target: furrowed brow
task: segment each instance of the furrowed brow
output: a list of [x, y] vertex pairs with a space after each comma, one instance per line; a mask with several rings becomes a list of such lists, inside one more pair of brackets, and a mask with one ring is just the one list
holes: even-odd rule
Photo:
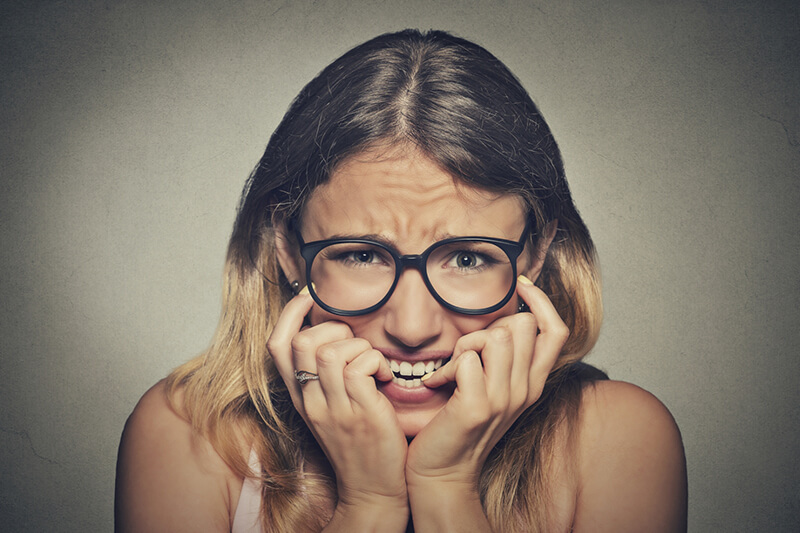
[[335, 234], [325, 239], [326, 240], [363, 240], [374, 241], [390, 248], [397, 249], [396, 241], [379, 234]]

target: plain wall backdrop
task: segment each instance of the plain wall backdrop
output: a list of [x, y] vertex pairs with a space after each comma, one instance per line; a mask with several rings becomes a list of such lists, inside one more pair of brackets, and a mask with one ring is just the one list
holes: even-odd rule
[[681, 427], [688, 461], [691, 531], [800, 531], [799, 327], [800, 9], [797, 2], [757, 1], [521, 1], [324, 1], [3, 2], [0, 8], [0, 162], [0, 528], [4, 531], [111, 531], [116, 451], [123, 424], [141, 394], [174, 367], [201, 351], [210, 339], [219, 313], [223, 259], [239, 192], [291, 99], [321, 68], [350, 47], [380, 33], [407, 27], [446, 29], [486, 46], [515, 72], [540, 107], [561, 146], [575, 199], [596, 241], [603, 271], [606, 317], [601, 340], [587, 360], [617, 379], [634, 382], [656, 394], [670, 409]]

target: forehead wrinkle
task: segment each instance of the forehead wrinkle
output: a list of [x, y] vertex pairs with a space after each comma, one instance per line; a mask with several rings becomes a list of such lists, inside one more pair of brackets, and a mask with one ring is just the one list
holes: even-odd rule
[[[312, 191], [301, 219], [301, 228], [312, 231], [306, 238], [321, 239], [335, 235], [357, 235], [378, 234], [408, 249], [407, 253], [415, 253], [436, 241], [455, 236], [486, 236], [516, 239], [517, 226], [522, 226], [525, 208], [521, 198], [497, 193], [473, 187], [452, 176], [426, 157], [407, 153], [396, 157], [369, 158], [365, 155], [345, 161], [333, 173], [329, 181]], [[519, 205], [519, 215], [512, 214], [504, 197], [515, 201], [510, 205]]]

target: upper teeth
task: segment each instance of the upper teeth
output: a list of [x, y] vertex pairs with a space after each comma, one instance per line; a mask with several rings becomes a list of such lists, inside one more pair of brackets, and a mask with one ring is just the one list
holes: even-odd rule
[[396, 376], [408, 379], [412, 379], [416, 377], [420, 377], [441, 367], [443, 363], [443, 359], [439, 359], [426, 361], [418, 361], [413, 364], [407, 361], [399, 361], [388, 359], [392, 371]]

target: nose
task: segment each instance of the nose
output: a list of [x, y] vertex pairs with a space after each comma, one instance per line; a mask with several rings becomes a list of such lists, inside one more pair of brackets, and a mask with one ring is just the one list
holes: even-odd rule
[[443, 317], [443, 308], [433, 297], [425, 284], [421, 274], [417, 269], [409, 268], [404, 270], [392, 295], [384, 306], [385, 318], [384, 328], [387, 334], [405, 347], [417, 349], [422, 348], [436, 340], [442, 331]]

